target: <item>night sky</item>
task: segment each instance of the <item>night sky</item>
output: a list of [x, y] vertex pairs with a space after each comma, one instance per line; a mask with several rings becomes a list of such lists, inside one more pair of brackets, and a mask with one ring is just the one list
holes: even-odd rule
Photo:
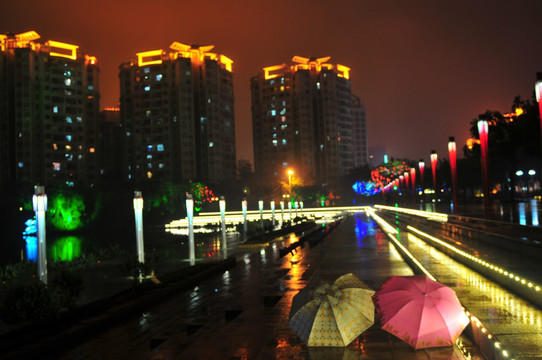
[[252, 160], [252, 142], [249, 81], [262, 67], [289, 62], [294, 55], [309, 57], [331, 56], [330, 62], [343, 64], [351, 68], [352, 91], [366, 104], [369, 146], [385, 146], [389, 156], [428, 160], [432, 149], [447, 158], [447, 140], [454, 135], [460, 147], [468, 137], [469, 122], [487, 109], [508, 112], [516, 95], [531, 99], [537, 72], [542, 70], [542, 0], [456, 0], [452, 1], [434, 0], [278, 0], [266, 2], [259, 0], [225, 1], [205, 0], [193, 1], [171, 0], [139, 1], [85, 0], [19, 0], [3, 3], [0, 9], [0, 32], [23, 32], [34, 29], [44, 40], [53, 40], [79, 45], [82, 52], [98, 57], [101, 75], [102, 108], [118, 106], [118, 65], [136, 58], [135, 52], [168, 48], [173, 41], [189, 44], [215, 45], [213, 52], [224, 54], [233, 60], [237, 146], [237, 158]]

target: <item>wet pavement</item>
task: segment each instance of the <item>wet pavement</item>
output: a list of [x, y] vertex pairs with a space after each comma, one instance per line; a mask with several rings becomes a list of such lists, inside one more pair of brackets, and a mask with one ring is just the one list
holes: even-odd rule
[[[458, 346], [415, 351], [405, 343], [374, 325], [357, 338], [347, 348], [310, 348], [303, 344], [287, 326], [292, 298], [313, 279], [334, 281], [338, 276], [351, 272], [375, 291], [391, 275], [413, 275], [412, 271], [401, 258], [385, 236], [370, 219], [362, 214], [347, 219], [312, 249], [308, 244], [291, 254], [279, 259], [279, 249], [286, 244], [275, 242], [269, 245], [237, 253], [237, 266], [203, 282], [189, 291], [180, 293], [142, 313], [139, 317], [116, 326], [74, 347], [67, 345], [58, 359], [108, 359], [131, 358], [170, 359], [410, 359], [463, 359], [467, 358], [480, 359], [477, 350], [464, 335], [460, 339], [464, 346], [462, 351]], [[453, 283], [454, 279], [446, 279], [448, 283]]]

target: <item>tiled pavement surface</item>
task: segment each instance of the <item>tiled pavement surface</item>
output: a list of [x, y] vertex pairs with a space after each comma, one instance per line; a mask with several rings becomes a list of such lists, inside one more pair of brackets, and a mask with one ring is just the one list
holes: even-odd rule
[[[287, 326], [288, 316], [293, 296], [311, 280], [318, 278], [331, 281], [345, 273], [352, 272], [375, 291], [391, 275], [411, 275], [412, 271], [400, 258], [384, 236], [365, 216], [356, 216], [347, 219], [313, 249], [307, 243], [304, 248], [299, 248], [295, 258], [289, 255], [278, 259], [279, 244], [268, 246], [238, 258], [236, 267], [202, 283], [193, 289], [174, 296], [168, 301], [150, 309], [137, 318], [113, 327], [73, 348], [67, 343], [64, 352], [55, 358], [66, 359], [425, 359], [465, 359], [458, 347], [441, 348], [415, 351], [405, 343], [374, 326], [366, 331], [346, 348], [310, 348], [303, 344]], [[471, 346], [472, 358], [480, 358], [475, 348]], [[467, 345], [471, 342], [467, 339], [462, 338]]]

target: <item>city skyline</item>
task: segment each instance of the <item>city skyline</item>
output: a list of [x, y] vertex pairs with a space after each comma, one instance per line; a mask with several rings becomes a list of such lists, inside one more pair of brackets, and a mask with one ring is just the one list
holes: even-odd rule
[[352, 68], [352, 92], [358, 95], [366, 106], [369, 146], [385, 145], [388, 155], [394, 157], [423, 158], [427, 161], [433, 148], [445, 158], [448, 136], [455, 136], [460, 147], [468, 136], [469, 122], [487, 109], [509, 112], [514, 96], [531, 99], [537, 72], [542, 70], [541, 32], [538, 17], [542, 10], [542, 4], [536, 1], [514, 3], [507, 1], [479, 2], [429, 3], [415, 0], [406, 3], [350, 1], [332, 2], [276, 2], [272, 4], [256, 4], [244, 1], [234, 4], [212, 1], [182, 4], [165, 1], [151, 4], [139, 1], [107, 3], [99, 1], [75, 6], [64, 1], [42, 3], [27, 0], [4, 5], [0, 20], [3, 32], [20, 32], [35, 30], [45, 38], [79, 45], [82, 51], [96, 56], [100, 68], [101, 108], [118, 107], [119, 91], [118, 68], [121, 63], [134, 59], [134, 53], [167, 46], [174, 40], [198, 44], [213, 44], [233, 61], [236, 131], [238, 159], [253, 160], [252, 153], [249, 78], [267, 65], [280, 63], [296, 54], [308, 57], [329, 55], [334, 61]]

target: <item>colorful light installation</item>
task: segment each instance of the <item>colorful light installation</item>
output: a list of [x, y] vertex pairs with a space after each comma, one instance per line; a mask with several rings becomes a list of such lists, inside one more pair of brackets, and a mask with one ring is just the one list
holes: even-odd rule
[[219, 205], [221, 220], [221, 225], [222, 243], [222, 247], [224, 254], [224, 259], [228, 258], [227, 257], [227, 250], [226, 229], [226, 225], [225, 216], [226, 204], [224, 196], [220, 196]]
[[[540, 125], [541, 133], [540, 135], [542, 139], [542, 102], [541, 104], [542, 98], [542, 72], [538, 72], [540, 73], [537, 73], [537, 81], [535, 85], [535, 88], [536, 100], [538, 104], [539, 108], [540, 120]], [[541, 157], [542, 155], [542, 148], [541, 150]], [[541, 147], [542, 145], [542, 140], [541, 142]]]
[[484, 207], [486, 210], [489, 209], [491, 203], [490, 198], [489, 172], [488, 139], [488, 122], [485, 120], [479, 120], [477, 124], [479, 134], [481, 151], [482, 178], [483, 182]]
[[415, 184], [416, 174], [416, 170], [414, 167], [410, 169], [410, 176], [412, 189], [414, 192], [416, 188]]
[[30, 219], [25, 222], [25, 229], [23, 233], [23, 240], [25, 240], [26, 248], [26, 259], [28, 260], [37, 261], [38, 242], [37, 235], [37, 221], [34, 219]]
[[380, 190], [375, 185], [375, 183], [371, 182], [362, 182], [358, 181], [352, 185], [353, 190], [358, 194], [366, 196], [371, 196], [377, 194]]
[[449, 155], [450, 166], [451, 170], [452, 192], [452, 199], [454, 208], [455, 210], [458, 203], [458, 192], [457, 185], [458, 187], [457, 176], [457, 169], [456, 148], [455, 137], [450, 137], [448, 145]]
[[81, 256], [81, 246], [82, 240], [75, 236], [66, 236], [58, 239], [53, 243], [50, 250], [51, 258], [55, 261], [65, 261], [70, 262], [77, 258]]
[[194, 233], [193, 220], [194, 204], [194, 200], [191, 194], [186, 194], [186, 206], [188, 223], [189, 231], [189, 238], [188, 236], [189, 244], [189, 257], [190, 265], [195, 265], [195, 254]]
[[423, 160], [424, 159], [420, 159], [420, 160], [418, 164], [420, 172], [420, 177], [421, 185], [422, 193], [424, 189], [424, 174], [425, 164]]

